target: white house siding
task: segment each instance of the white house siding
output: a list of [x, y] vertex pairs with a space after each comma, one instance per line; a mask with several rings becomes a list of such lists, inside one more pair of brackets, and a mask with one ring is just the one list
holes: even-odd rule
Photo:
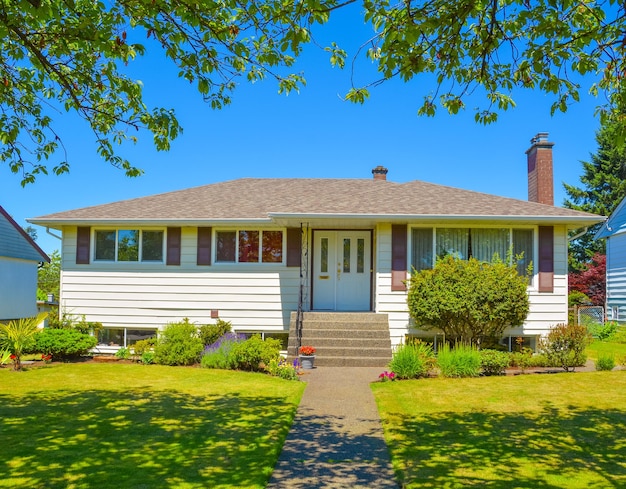
[[234, 330], [257, 331], [288, 331], [290, 311], [297, 309], [299, 278], [299, 269], [282, 266], [249, 264], [197, 266], [196, 261], [197, 228], [182, 228], [181, 266], [167, 266], [163, 264], [133, 263], [92, 263], [88, 265], [76, 265], [76, 228], [65, 228], [63, 235], [63, 265], [60, 303], [64, 312], [80, 317], [84, 314], [87, 321], [99, 321], [106, 327], [160, 328], [169, 322], [178, 321], [185, 317], [198, 324], [212, 323], [211, 310], [217, 310], [220, 318], [232, 322]]
[[[536, 277], [529, 289], [530, 311], [526, 321], [522, 327], [505, 331], [505, 335], [521, 335], [538, 336], [547, 334], [550, 328], [557, 324], [567, 322], [568, 305], [567, 300], [567, 231], [565, 226], [554, 226], [554, 293], [538, 293], [536, 286]], [[410, 327], [410, 322], [405, 292], [391, 291], [391, 224], [379, 224], [376, 233], [377, 242], [376, 259], [377, 263], [375, 297], [376, 312], [389, 314], [390, 332], [393, 346], [402, 343], [407, 333], [416, 333]], [[537, 256], [537, 244], [535, 243], [535, 256]], [[514, 227], [515, 223], [504, 225]], [[538, 237], [535, 230], [535, 242]]]
[[4, 257], [0, 257], [0, 321], [36, 316], [37, 312], [37, 276], [38, 262], [35, 261]]
[[609, 311], [617, 306], [618, 312], [617, 320], [621, 322], [626, 321], [626, 233], [619, 233], [608, 237], [606, 243], [607, 269], [607, 307]]

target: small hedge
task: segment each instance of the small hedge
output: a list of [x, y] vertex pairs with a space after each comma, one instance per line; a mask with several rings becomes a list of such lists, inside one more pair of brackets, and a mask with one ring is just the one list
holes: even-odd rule
[[175, 365], [192, 365], [198, 362], [204, 346], [198, 334], [197, 327], [186, 318], [182, 322], [168, 324], [159, 335], [154, 350], [154, 362], [158, 364], [174, 366]]
[[496, 350], [486, 349], [480, 351], [480, 355], [482, 374], [486, 376], [503, 375], [511, 360], [511, 355], [507, 352], [498, 351]]
[[211, 368], [231, 369], [251, 371], [260, 371], [267, 370], [270, 365], [279, 362], [281, 342], [277, 339], [269, 338], [264, 341], [259, 334], [254, 335], [247, 339], [242, 335], [227, 333], [214, 343], [205, 348], [201, 362], [202, 367]]
[[51, 355], [53, 359], [60, 360], [74, 358], [88, 353], [97, 343], [97, 338], [73, 329], [56, 329], [46, 328], [37, 333], [35, 337], [35, 344], [32, 349], [35, 352]]

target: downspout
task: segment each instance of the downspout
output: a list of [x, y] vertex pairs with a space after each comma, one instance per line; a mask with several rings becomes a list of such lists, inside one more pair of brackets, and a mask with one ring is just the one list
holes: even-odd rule
[[49, 227], [46, 227], [46, 233], [60, 240], [62, 240], [62, 237], [55, 234], [51, 232]]
[[589, 228], [587, 225], [586, 227], [584, 227], [582, 231], [571, 237], [568, 237], [568, 242], [570, 242], [577, 239], [581, 237], [587, 233]]

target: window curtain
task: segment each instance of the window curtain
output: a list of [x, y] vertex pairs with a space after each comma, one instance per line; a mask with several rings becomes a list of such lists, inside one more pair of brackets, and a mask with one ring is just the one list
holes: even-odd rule
[[469, 233], [468, 229], [452, 228], [443, 228], [441, 229], [437, 229], [437, 246], [436, 248], [437, 258], [443, 258], [449, 255], [462, 259], [468, 259], [469, 255]]
[[529, 229], [513, 229], [513, 259], [517, 261], [517, 271], [520, 276], [526, 275], [528, 267], [532, 262], [533, 254], [533, 230]]
[[411, 250], [412, 267], [417, 271], [433, 268], [433, 232], [432, 228], [414, 228], [412, 231]]
[[502, 261], [506, 260], [507, 254], [509, 249], [510, 235], [510, 229], [472, 229], [471, 234], [472, 256], [480, 261], [487, 262], [491, 262], [496, 256]]

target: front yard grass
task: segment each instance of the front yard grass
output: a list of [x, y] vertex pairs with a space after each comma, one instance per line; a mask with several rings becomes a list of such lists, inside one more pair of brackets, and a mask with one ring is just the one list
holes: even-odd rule
[[617, 363], [618, 362], [626, 358], [626, 344], [607, 341], [594, 340], [586, 349], [586, 353], [590, 359], [597, 361], [599, 356], [613, 355]]
[[226, 488], [260, 488], [265, 486], [277, 460], [297, 409], [305, 384], [257, 374], [192, 368], [115, 364], [53, 364], [15, 373], [8, 368], [0, 369], [0, 429], [2, 444], [0, 455], [0, 487], [57, 488]]
[[626, 487], [626, 371], [542, 374], [464, 379], [430, 379], [372, 384], [383, 423], [387, 443], [396, 473], [404, 488], [457, 488], [480, 487], [495, 489], [532, 488], [536, 489], [577, 488], [609, 488]]

